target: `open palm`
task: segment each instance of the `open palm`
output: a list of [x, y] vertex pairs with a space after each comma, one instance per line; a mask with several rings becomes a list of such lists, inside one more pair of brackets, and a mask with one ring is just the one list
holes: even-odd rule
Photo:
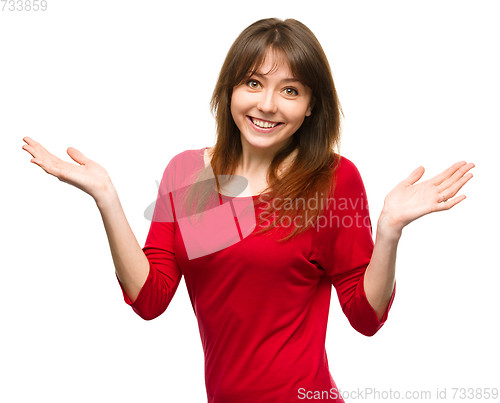
[[446, 210], [451, 208], [460, 202], [465, 199], [465, 195], [454, 197], [458, 192], [473, 175], [467, 172], [474, 167], [474, 163], [468, 163], [462, 161], [456, 163], [438, 175], [428, 180], [419, 183], [415, 183], [423, 176], [425, 170], [422, 166], [413, 171], [408, 177], [397, 185], [385, 198], [383, 210], [381, 216], [382, 220], [393, 228], [399, 231], [411, 222], [429, 213]]
[[67, 150], [68, 155], [79, 165], [66, 162], [55, 156], [49, 152], [40, 144], [29, 137], [24, 137], [23, 140], [27, 143], [21, 147], [35, 157], [30, 160], [39, 166], [48, 173], [56, 177], [61, 181], [77, 187], [90, 195], [95, 199], [108, 190], [112, 188], [112, 184], [107, 171], [102, 166], [86, 157], [79, 151], [71, 146]]

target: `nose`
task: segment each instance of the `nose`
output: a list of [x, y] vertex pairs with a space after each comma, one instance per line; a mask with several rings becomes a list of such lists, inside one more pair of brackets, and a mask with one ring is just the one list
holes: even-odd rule
[[262, 91], [261, 96], [257, 105], [257, 108], [264, 113], [272, 114], [277, 112], [278, 109], [277, 104], [274, 98], [274, 93], [271, 91]]

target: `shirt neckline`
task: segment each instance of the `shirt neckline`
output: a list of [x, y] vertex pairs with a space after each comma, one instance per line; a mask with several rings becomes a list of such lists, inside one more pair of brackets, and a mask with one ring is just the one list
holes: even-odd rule
[[[231, 196], [223, 194], [219, 192], [218, 194], [222, 197], [228, 199], [232, 199], [245, 200], [258, 198], [267, 193], [261, 193], [256, 195], [246, 196]], [[205, 154], [206, 150], [210, 147], [206, 147], [202, 149], [202, 161], [204, 166], [206, 167], [205, 160]]]

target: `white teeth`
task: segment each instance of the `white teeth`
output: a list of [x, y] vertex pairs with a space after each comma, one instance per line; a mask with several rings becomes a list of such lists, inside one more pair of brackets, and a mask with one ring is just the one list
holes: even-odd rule
[[257, 126], [263, 128], [272, 128], [279, 124], [277, 123], [271, 123], [258, 120], [254, 118], [252, 118], [252, 122]]

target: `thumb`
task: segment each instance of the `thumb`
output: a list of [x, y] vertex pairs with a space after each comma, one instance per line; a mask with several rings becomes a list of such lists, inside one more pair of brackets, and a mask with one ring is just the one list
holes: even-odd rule
[[81, 165], [85, 165], [89, 160], [88, 158], [84, 156], [81, 152], [76, 149], [72, 147], [69, 147], [67, 150], [68, 155], [75, 161]]
[[422, 166], [420, 166], [411, 173], [403, 182], [406, 185], [412, 185], [418, 181], [423, 175], [425, 171], [425, 168]]

